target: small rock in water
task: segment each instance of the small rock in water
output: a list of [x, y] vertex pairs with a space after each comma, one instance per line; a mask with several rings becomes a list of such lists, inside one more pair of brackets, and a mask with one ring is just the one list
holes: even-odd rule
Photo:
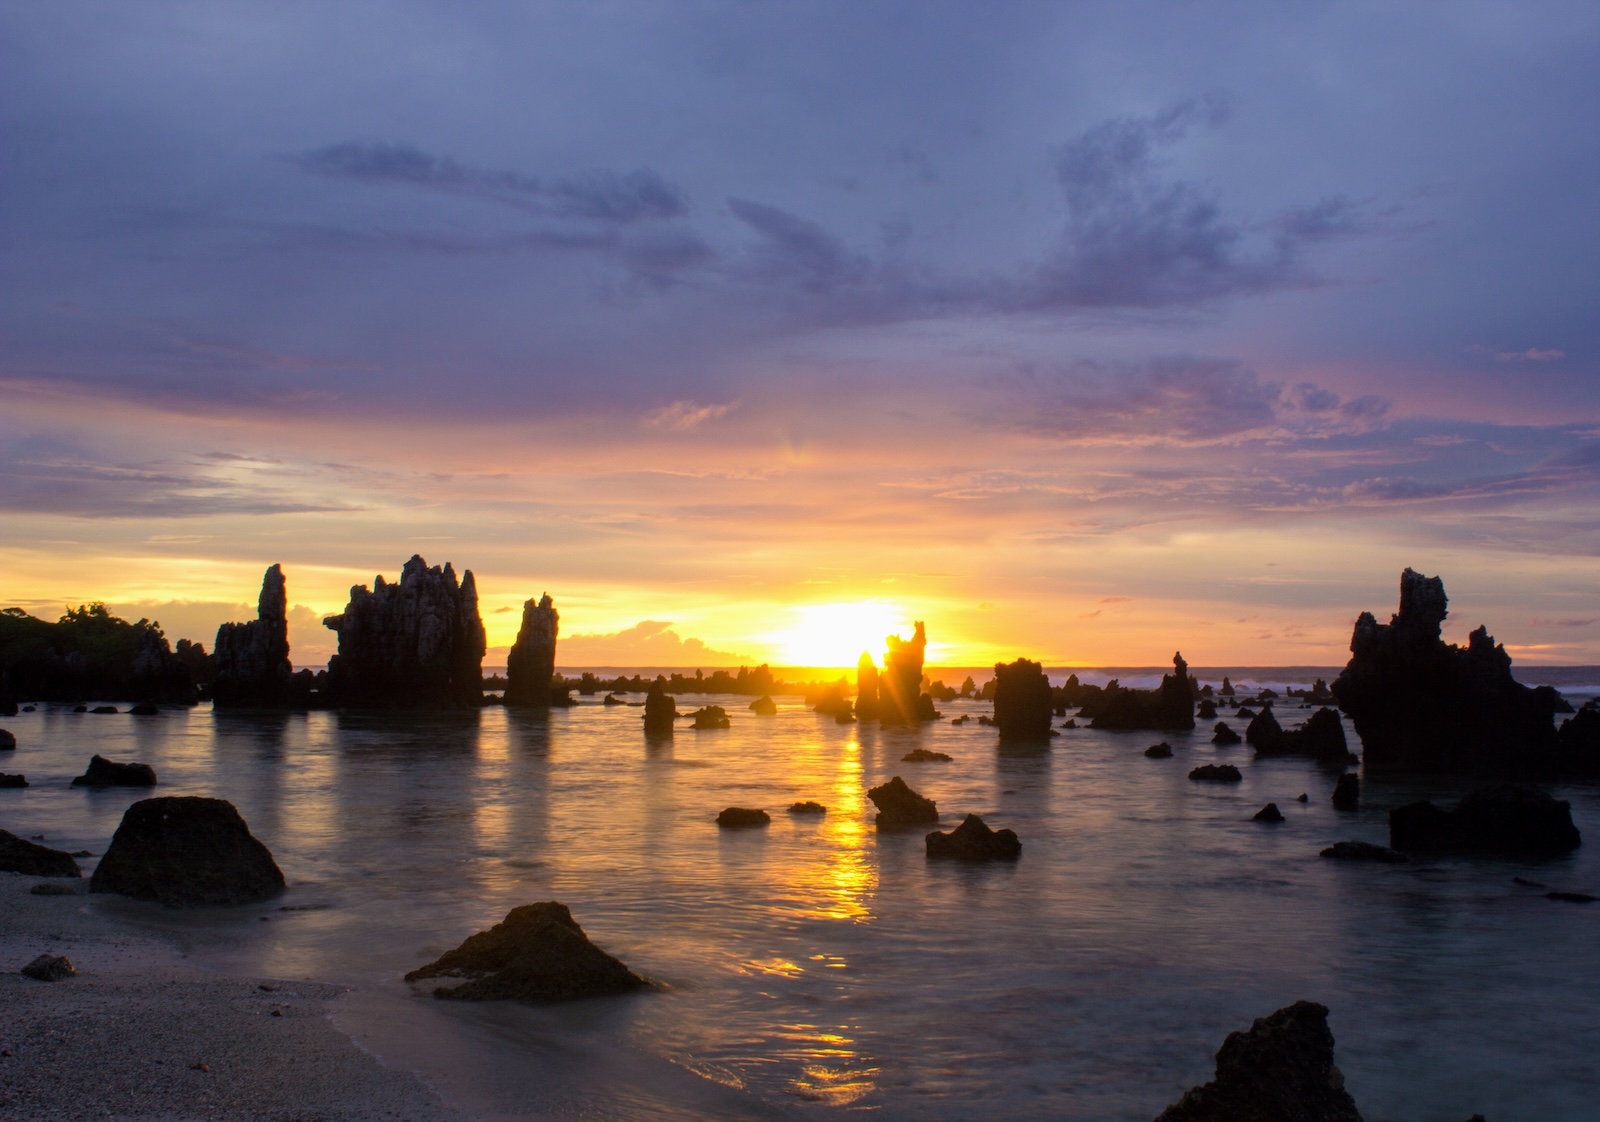
[[722, 706], [708, 705], [688, 716], [692, 718], [691, 727], [698, 730], [713, 729], [726, 729], [730, 727], [730, 720]]
[[913, 790], [898, 776], [894, 776], [888, 783], [869, 789], [868, 796], [879, 809], [875, 821], [879, 831], [902, 829], [924, 824], [936, 823], [938, 819], [936, 804]]
[[1320, 851], [1320, 857], [1338, 860], [1361, 862], [1394, 863], [1405, 863], [1410, 860], [1406, 855], [1388, 847], [1360, 841], [1341, 841]]
[[1335, 809], [1349, 811], [1359, 809], [1360, 782], [1357, 773], [1345, 773], [1340, 776], [1332, 796], [1332, 803]]
[[1073, 719], [1069, 717], [1060, 727], [1067, 730], [1074, 730], [1078, 728], [1077, 722]]
[[1188, 778], [1195, 781], [1228, 782], [1242, 782], [1242, 775], [1236, 766], [1223, 764], [1225, 765], [1204, 765], [1194, 768], [1189, 774]]
[[1146, 757], [1153, 758], [1169, 758], [1173, 756], [1173, 751], [1170, 745], [1166, 742], [1161, 742], [1147, 748], [1143, 753]]
[[952, 762], [952, 757], [945, 753], [919, 747], [901, 757], [903, 762]]
[[41, 954], [22, 968], [21, 972], [24, 976], [40, 981], [53, 982], [75, 975], [75, 969], [70, 959], [65, 956], [54, 956], [47, 954]]
[[745, 828], [766, 826], [771, 820], [766, 810], [735, 807], [728, 807], [719, 813], [716, 822], [719, 827], [728, 828]]
[[753, 713], [759, 716], [774, 716], [777, 712], [777, 707], [771, 696], [763, 696], [750, 703], [749, 708]]
[[788, 812], [793, 815], [822, 815], [827, 813], [826, 807], [817, 801], [796, 801], [788, 808]]
[[157, 785], [156, 773], [149, 765], [141, 763], [124, 763], [112, 761], [97, 754], [92, 757], [84, 774], [72, 780], [72, 786], [105, 787], [114, 786], [149, 787]]
[[1214, 728], [1213, 743], [1219, 745], [1236, 745], [1240, 743], [1242, 738], [1228, 725], [1224, 722], [1218, 722]]
[[1295, 800], [1303, 804], [1309, 802], [1309, 797], [1307, 793], [1302, 792]]
[[118, 713], [118, 709], [114, 706], [107, 705], [96, 707], [90, 711], [94, 714], [101, 715], [113, 715]]
[[590, 941], [564, 904], [552, 901], [517, 907], [490, 930], [472, 935], [457, 948], [405, 976], [406, 981], [440, 977], [468, 978], [463, 985], [435, 988], [435, 997], [457, 1000], [513, 1000], [529, 1002], [550, 1002], [626, 993], [650, 987], [650, 983]]
[[29, 784], [23, 774], [16, 774], [0, 773], [0, 789], [10, 788], [14, 789], [27, 788]]
[[82, 872], [70, 854], [31, 842], [0, 829], [0, 872], [11, 872], [37, 876], [58, 877], [80, 877]]
[[139, 703], [129, 709], [128, 714], [136, 716], [154, 716], [159, 715], [159, 710], [157, 706], [150, 703]]
[[1015, 860], [1020, 856], [1021, 844], [1014, 832], [1008, 829], [992, 830], [976, 814], [969, 814], [958, 828], [947, 833], [935, 831], [926, 835], [926, 850], [928, 858], [947, 858], [968, 861]]
[[1362, 1122], [1360, 1114], [1333, 1059], [1334, 1039], [1327, 1025], [1327, 1007], [1316, 1003], [1301, 1001], [1256, 1020], [1248, 1031], [1231, 1032], [1216, 1055], [1216, 1079], [1193, 1089], [1159, 1115], [1158, 1122]]
[[0, 729], [0, 751], [10, 751], [16, 749], [17, 743], [15, 735], [8, 730]]
[[1546, 894], [1548, 899], [1567, 902], [1580, 903], [1587, 903], [1596, 902], [1598, 898], [1588, 894], [1566, 891], [1551, 891]]
[[1253, 821], [1272, 823], [1280, 823], [1286, 820], [1275, 803], [1268, 803], [1253, 816]]

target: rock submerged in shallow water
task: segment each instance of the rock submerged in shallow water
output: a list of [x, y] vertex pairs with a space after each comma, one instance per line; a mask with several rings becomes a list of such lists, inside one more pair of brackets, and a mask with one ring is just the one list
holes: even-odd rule
[[666, 694], [662, 681], [658, 680], [651, 684], [645, 700], [643, 719], [646, 736], [672, 736], [675, 727], [674, 722], [677, 716], [674, 696]]
[[27, 788], [29, 784], [23, 774], [0, 773], [0, 789], [13, 788]]
[[1238, 768], [1232, 765], [1202, 765], [1191, 770], [1188, 776], [1189, 780], [1216, 782], [1242, 782], [1242, 775]]
[[1166, 742], [1161, 742], [1146, 748], [1143, 754], [1149, 758], [1169, 758], [1173, 756], [1173, 751], [1170, 745]]
[[1021, 843], [1011, 829], [991, 830], [978, 815], [969, 814], [957, 828], [949, 832], [931, 832], [925, 837], [927, 857], [968, 861], [1015, 860], [1021, 855]]
[[191, 796], [146, 799], [129, 806], [90, 882], [90, 891], [159, 901], [169, 907], [245, 904], [267, 899], [283, 891], [285, 880], [267, 847], [253, 836], [235, 807], [226, 800]]
[[1406, 852], [1456, 853], [1536, 859], [1558, 856], [1579, 847], [1582, 837], [1572, 821], [1569, 803], [1531, 787], [1510, 784], [1473, 790], [1451, 811], [1442, 810], [1427, 800], [1392, 809], [1389, 818], [1391, 847]]
[[510, 1000], [540, 1003], [622, 994], [650, 987], [650, 983], [591, 942], [563, 903], [549, 901], [516, 907], [494, 928], [470, 936], [457, 948], [404, 976], [406, 981], [446, 977], [468, 978], [462, 985], [435, 988], [435, 997], [456, 1000]]
[[554, 699], [551, 688], [553, 681], [560, 616], [547, 592], [537, 601], [531, 598], [524, 602], [518, 635], [507, 657], [507, 683], [504, 695], [505, 705], [515, 707], [548, 707]]
[[1241, 744], [1241, 736], [1224, 722], [1218, 722], [1214, 728], [1214, 734], [1212, 738], [1212, 743], [1225, 746]]
[[149, 787], [157, 785], [156, 773], [150, 766], [142, 763], [123, 763], [112, 761], [97, 754], [92, 757], [85, 774], [72, 779], [72, 786], [102, 787], [122, 786], [127, 787]]
[[751, 712], [758, 716], [775, 716], [777, 712], [777, 707], [771, 696], [763, 696], [750, 703], [749, 708]]
[[81, 877], [81, 871], [76, 862], [70, 854], [28, 841], [4, 830], [0, 830], [0, 872], [10, 872], [37, 876], [60, 877]]
[[1052, 692], [1041, 664], [1024, 658], [1020, 658], [1009, 664], [997, 663], [994, 668], [994, 721], [1002, 741], [1042, 741], [1050, 737], [1053, 709]]
[[1217, 709], [1215, 704], [1211, 699], [1207, 698], [1197, 702], [1196, 718], [1200, 720], [1215, 720], [1217, 716]]
[[15, 750], [17, 746], [17, 741], [15, 735], [8, 730], [0, 729], [0, 751], [8, 751]]
[[951, 762], [953, 758], [946, 753], [919, 747], [901, 757], [903, 762]]
[[1360, 841], [1341, 841], [1320, 851], [1320, 857], [1338, 860], [1357, 862], [1396, 863], [1406, 863], [1410, 860], [1406, 855], [1388, 847]]
[[771, 818], [765, 810], [756, 808], [728, 807], [719, 813], [716, 820], [717, 826], [725, 828], [742, 828], [761, 827], [769, 824]]
[[73, 976], [76, 972], [71, 960], [65, 956], [54, 956], [42, 953], [22, 968], [20, 974], [39, 981], [54, 982]]
[[1354, 772], [1342, 774], [1337, 782], [1332, 798], [1332, 804], [1337, 810], [1353, 811], [1359, 808], [1360, 794], [1360, 777]]
[[797, 801], [788, 808], [788, 812], [793, 815], [823, 815], [827, 813], [827, 809], [824, 805], [814, 801]]
[[1327, 1025], [1328, 1008], [1314, 1002], [1300, 1001], [1255, 1021], [1248, 1031], [1231, 1032], [1216, 1055], [1216, 1075], [1212, 1082], [1193, 1088], [1159, 1115], [1155, 1122], [1363, 1122], [1333, 1057], [1334, 1039]]
[[938, 822], [938, 813], [934, 801], [923, 797], [912, 789], [898, 776], [894, 776], [888, 783], [869, 789], [868, 796], [879, 809], [874, 822], [880, 831], [896, 830]]
[[732, 725], [726, 712], [721, 706], [709, 705], [689, 715], [692, 719], [691, 727], [698, 730], [717, 729], [727, 729]]
[[1253, 816], [1253, 821], [1272, 823], [1282, 823], [1285, 819], [1276, 803], [1268, 803]]

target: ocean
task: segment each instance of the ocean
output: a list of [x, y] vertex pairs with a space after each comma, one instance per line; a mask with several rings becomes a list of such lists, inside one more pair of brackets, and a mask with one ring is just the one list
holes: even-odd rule
[[[1210, 1073], [1226, 1034], [1300, 997], [1327, 1004], [1345, 1081], [1368, 1120], [1593, 1119], [1600, 1096], [1600, 906], [1559, 902], [1513, 878], [1600, 896], [1600, 790], [1559, 786], [1588, 842], [1568, 858], [1536, 864], [1452, 858], [1378, 867], [1323, 861], [1317, 851], [1338, 839], [1387, 842], [1387, 809], [1418, 797], [1451, 800], [1468, 786], [1454, 781], [1366, 781], [1358, 813], [1331, 809], [1335, 771], [1210, 744], [1208, 723], [1189, 735], [1064, 730], [1045, 751], [1011, 755], [976, 721], [901, 729], [836, 724], [783, 697], [776, 717], [755, 717], [745, 697], [680, 697], [680, 711], [711, 701], [729, 709], [733, 727], [646, 742], [637, 708], [583, 704], [546, 713], [244, 715], [172, 708], [153, 718], [76, 714], [55, 706], [5, 719], [20, 747], [4, 764], [34, 786], [0, 793], [0, 826], [61, 848], [102, 853], [126, 806], [149, 792], [69, 788], [93, 753], [152, 764], [164, 793], [229, 798], [286, 871], [288, 893], [262, 906], [189, 912], [100, 895], [78, 903], [178, 941], [193, 962], [223, 971], [352, 985], [335, 1022], [387, 1063], [416, 1071], [476, 1117], [813, 1119], [865, 1112], [882, 1119], [1149, 1119]], [[546, 1008], [438, 1001], [400, 977], [525, 902], [563, 900], [596, 943], [663, 985], [659, 992]], [[968, 867], [927, 861], [921, 834], [877, 834], [865, 790], [896, 775], [937, 802], [945, 830], [970, 811], [1021, 836], [1017, 864]], [[768, 809], [769, 828], [722, 832], [713, 819], [727, 805]], [[1227, 787], [1188, 781], [1187, 771], [1207, 761], [1239, 764], [1245, 782]], [[822, 820], [790, 818], [787, 805], [810, 798], [829, 807]], [[948, 752], [950, 763], [903, 763], [916, 746]], [[1288, 817], [1275, 827], [1250, 820], [1270, 800]], [[1310, 678], [1243, 673], [1238, 682], [1305, 684]], [[1278, 715], [1291, 728], [1310, 712], [1279, 700]], [[990, 707], [960, 700], [940, 706], [946, 718]], [[1142, 749], [1164, 738], [1174, 758], [1145, 759]]]

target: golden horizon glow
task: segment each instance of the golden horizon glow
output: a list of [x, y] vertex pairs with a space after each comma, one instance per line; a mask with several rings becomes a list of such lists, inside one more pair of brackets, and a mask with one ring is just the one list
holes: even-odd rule
[[761, 644], [774, 651], [779, 665], [824, 668], [848, 668], [856, 666], [863, 651], [868, 653], [876, 664], [881, 661], [889, 634], [909, 636], [914, 622], [900, 605], [877, 600], [851, 602], [796, 605], [789, 609], [792, 619], [789, 627], [762, 638]]

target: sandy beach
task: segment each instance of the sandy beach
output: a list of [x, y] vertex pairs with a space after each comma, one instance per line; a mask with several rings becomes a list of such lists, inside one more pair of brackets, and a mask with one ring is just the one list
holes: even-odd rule
[[[175, 1121], [207, 1119], [247, 1120], [402, 1119], [426, 1122], [463, 1119], [413, 1075], [387, 1068], [334, 1027], [331, 1016], [346, 988], [300, 980], [226, 976], [195, 968], [172, 944], [132, 930], [96, 910], [87, 894], [87, 881], [49, 880], [75, 888], [74, 896], [38, 896], [28, 891], [40, 878], [0, 873], [0, 1116], [16, 1120], [126, 1119]], [[21, 976], [20, 967], [41, 953], [69, 956], [78, 974], [52, 984]]]

